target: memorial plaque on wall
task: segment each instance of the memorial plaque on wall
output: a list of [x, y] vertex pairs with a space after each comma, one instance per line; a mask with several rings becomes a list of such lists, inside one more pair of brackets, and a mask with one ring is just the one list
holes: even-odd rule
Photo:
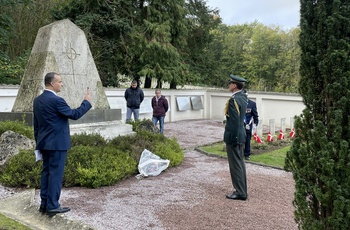
[[152, 109], [151, 102], [152, 98], [145, 97], [143, 101], [140, 106], [140, 112], [141, 114], [148, 113], [152, 113], [153, 111], [153, 107]]
[[192, 96], [191, 99], [192, 106], [193, 110], [198, 110], [203, 109], [203, 106], [202, 101], [200, 96]]
[[190, 101], [188, 97], [177, 97], [176, 100], [179, 112], [180, 111], [191, 110], [191, 108]]

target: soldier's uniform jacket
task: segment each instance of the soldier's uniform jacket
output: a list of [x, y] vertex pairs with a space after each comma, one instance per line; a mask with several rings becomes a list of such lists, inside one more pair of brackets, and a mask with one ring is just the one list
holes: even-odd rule
[[249, 99], [248, 98], [248, 102], [246, 110], [245, 119], [244, 118], [245, 124], [251, 125], [249, 130], [253, 129], [252, 128], [253, 123], [254, 124], [258, 125], [259, 120], [258, 118], [258, 114], [256, 104], [257, 103], [253, 101]]
[[225, 108], [226, 122], [225, 130], [224, 135], [224, 141], [225, 143], [233, 146], [245, 143], [246, 131], [245, 132], [244, 118], [246, 113], [247, 101], [248, 103], [247, 95], [241, 91], [237, 91], [239, 92], [234, 93], [230, 99], [229, 99]]

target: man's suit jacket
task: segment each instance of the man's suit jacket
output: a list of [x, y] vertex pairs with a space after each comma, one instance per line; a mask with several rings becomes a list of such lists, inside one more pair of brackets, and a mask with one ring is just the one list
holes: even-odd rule
[[83, 116], [88, 110], [92, 107], [89, 101], [85, 100], [82, 103], [79, 107], [75, 109], [71, 109], [64, 99], [56, 95], [52, 92], [45, 90], [42, 94], [35, 98], [33, 107], [34, 109], [34, 133], [36, 144], [36, 150], [56, 150], [61, 151], [70, 149], [71, 145], [70, 138], [70, 132], [68, 119], [76, 120]]
[[246, 136], [244, 124], [244, 120], [247, 104], [247, 98], [246, 94], [241, 91], [240, 91], [236, 93], [229, 99], [228, 110], [228, 116], [226, 116], [226, 120], [227, 120], [225, 127], [224, 138], [224, 142], [227, 144], [234, 146], [236, 145], [245, 143], [245, 138]]
[[[245, 124], [250, 124], [250, 129], [252, 129], [252, 125], [254, 124], [258, 125], [259, 121], [258, 116], [259, 118], [256, 105], [256, 102], [252, 101], [253, 100], [248, 99], [248, 102], [246, 110], [245, 119]], [[253, 117], [253, 121], [250, 123], [250, 122]]]

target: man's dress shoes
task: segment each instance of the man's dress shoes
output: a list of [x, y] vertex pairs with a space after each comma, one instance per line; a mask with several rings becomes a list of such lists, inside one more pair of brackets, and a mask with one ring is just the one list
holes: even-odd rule
[[226, 198], [236, 200], [246, 200], [247, 198], [247, 197], [234, 193], [233, 194], [227, 195], [226, 194]]

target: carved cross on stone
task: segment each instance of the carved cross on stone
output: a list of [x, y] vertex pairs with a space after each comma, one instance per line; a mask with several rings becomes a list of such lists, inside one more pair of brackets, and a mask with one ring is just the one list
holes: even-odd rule
[[71, 43], [68, 50], [66, 51], [68, 52], [63, 52], [63, 54], [66, 54], [67, 58], [71, 60], [72, 70], [72, 75], [74, 80], [74, 84], [76, 83], [75, 79], [74, 66], [74, 60], [81, 54], [78, 54], [74, 48], [73, 49]]

